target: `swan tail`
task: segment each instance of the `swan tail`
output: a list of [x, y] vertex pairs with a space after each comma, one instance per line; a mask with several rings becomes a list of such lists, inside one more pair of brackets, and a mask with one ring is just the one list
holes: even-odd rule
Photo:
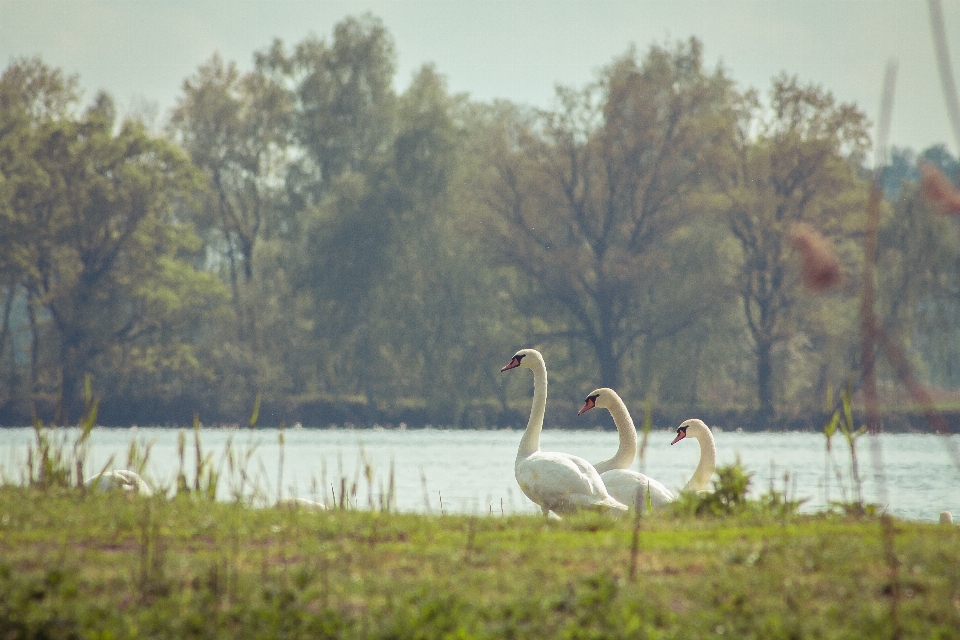
[[590, 508], [604, 510], [627, 511], [628, 507], [624, 504], [612, 496], [608, 495], [599, 499], [594, 495], [589, 496], [584, 495], [580, 496], [572, 496], [576, 501], [578, 508]]
[[612, 497], [596, 504], [597, 506], [605, 510], [610, 510], [620, 512], [625, 512], [630, 509], [624, 504]]

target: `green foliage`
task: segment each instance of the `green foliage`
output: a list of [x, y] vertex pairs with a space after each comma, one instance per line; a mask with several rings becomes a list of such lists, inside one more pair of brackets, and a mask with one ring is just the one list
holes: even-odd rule
[[[521, 313], [541, 319], [548, 328], [543, 334], [545, 339], [583, 344], [596, 361], [603, 385], [620, 388], [623, 360], [643, 336], [652, 341], [674, 335], [697, 321], [712, 299], [703, 289], [671, 286], [683, 281], [676, 263], [696, 262], [702, 254], [671, 242], [687, 221], [695, 195], [721, 167], [713, 162], [725, 135], [732, 130], [733, 114], [730, 108], [730, 82], [721, 69], [710, 73], [703, 65], [701, 43], [694, 39], [670, 49], [654, 46], [642, 59], [632, 50], [604, 69], [597, 81], [582, 89], [558, 88], [556, 109], [529, 117], [521, 112], [509, 113], [485, 148], [490, 169], [478, 195], [485, 202], [483, 240], [496, 260], [517, 270], [531, 287], [512, 300]], [[672, 304], [659, 304], [667, 296]]]
[[674, 510], [679, 513], [691, 513], [695, 515], [727, 515], [741, 513], [745, 510], [748, 504], [748, 499], [747, 495], [752, 478], [752, 474], [745, 471], [739, 461], [731, 465], [717, 467], [716, 472], [717, 478], [714, 482], [714, 491], [682, 492], [675, 504]]
[[271, 63], [283, 66], [300, 80], [295, 87], [298, 103], [298, 117], [295, 125], [298, 141], [307, 150], [312, 166], [303, 169], [303, 175], [314, 183], [310, 190], [318, 195], [337, 178], [348, 172], [367, 174], [392, 136], [395, 104], [396, 99], [391, 85], [395, 71], [395, 54], [393, 41], [380, 19], [368, 14], [359, 18], [349, 17], [335, 24], [331, 43], [310, 38], [297, 45], [292, 56], [281, 62], [278, 57]]
[[[959, 314], [955, 294], [960, 276], [960, 236], [952, 219], [935, 214], [922, 196], [917, 180], [900, 184], [889, 208], [882, 210], [878, 240], [878, 264], [877, 313], [883, 320], [886, 331], [909, 349], [911, 366], [922, 378], [939, 387], [950, 389], [960, 385], [960, 376], [954, 364], [960, 351], [960, 340], [955, 321]], [[911, 158], [914, 172], [918, 161], [928, 162], [941, 167], [947, 175], [957, 175], [957, 161], [935, 146], [923, 154], [923, 158]], [[888, 364], [881, 358], [878, 363], [881, 380]]]
[[[69, 417], [84, 374], [98, 372], [98, 365], [115, 357], [122, 359], [147, 346], [154, 346], [157, 354], [185, 345], [181, 336], [171, 335], [184, 330], [199, 311], [189, 306], [198, 292], [207, 299], [217, 294], [215, 278], [192, 267], [185, 259], [197, 246], [191, 229], [173, 220], [172, 207], [188, 200], [200, 186], [197, 173], [178, 147], [148, 134], [140, 123], [130, 120], [117, 124], [112, 99], [101, 93], [83, 113], [75, 113], [76, 97], [55, 72], [40, 64], [21, 62], [9, 67], [0, 78], [0, 94], [9, 95], [19, 86], [42, 87], [39, 98], [26, 90], [19, 101], [10, 100], [0, 114], [0, 128], [15, 127], [21, 143], [13, 154], [0, 154], [0, 172], [13, 178], [5, 207], [0, 212], [0, 230], [22, 268], [10, 271], [16, 285], [26, 291], [33, 319], [41, 309], [45, 314], [31, 329], [39, 341], [40, 321], [51, 343], [48, 362], [32, 361], [31, 370], [35, 376], [41, 367], [58, 371], [64, 413]], [[31, 380], [34, 390], [40, 380]]]
[[[78, 429], [71, 443], [65, 429], [61, 430], [56, 427], [46, 427], [39, 418], [34, 417], [33, 426], [36, 443], [28, 447], [27, 454], [25, 485], [43, 490], [57, 488], [84, 487], [84, 468], [88, 451], [88, 440], [95, 425], [100, 398], [93, 398], [91, 375], [85, 378], [85, 410], [78, 424]], [[108, 461], [104, 469], [112, 462]]]
[[855, 496], [850, 508], [862, 512], [864, 508], [862, 488], [862, 483], [859, 473], [859, 462], [856, 449], [857, 440], [867, 432], [865, 424], [856, 429], [854, 422], [852, 404], [852, 389], [849, 384], [841, 398], [841, 407], [835, 410], [824, 429], [829, 445], [829, 438], [839, 429], [849, 447], [851, 465], [850, 470], [855, 492]]
[[[549, 353], [553, 398], [577, 397], [585, 365], [629, 398], [651, 398], [671, 412], [692, 407], [761, 408], [763, 420], [778, 412], [800, 417], [831, 381], [846, 376], [858, 350], [852, 288], [814, 297], [798, 288], [795, 254], [786, 240], [793, 222], [807, 222], [827, 235], [838, 253], [845, 282], [855, 282], [861, 253], [857, 236], [866, 192], [862, 167], [867, 140], [863, 114], [822, 88], [781, 74], [764, 101], [752, 90], [737, 91], [723, 67], [711, 68], [696, 38], [618, 55], [583, 87], [559, 87], [554, 107], [539, 111], [504, 102], [484, 104], [450, 93], [441, 69], [428, 65], [398, 84], [396, 47], [382, 20], [366, 14], [337, 22], [326, 38], [310, 37], [289, 47], [278, 40], [254, 54], [250, 70], [214, 55], [187, 78], [163, 139], [132, 118], [121, 119], [107, 94], [82, 103], [78, 80], [35, 59], [13, 60], [0, 76], [0, 408], [25, 416], [60, 404], [65, 422], [81, 413], [82, 378], [91, 372], [105, 392], [102, 414], [125, 424], [148, 417], [183, 424], [195, 410], [222, 421], [245, 422], [236, 409], [262, 397], [262, 422], [273, 419], [273, 408], [297, 403], [360, 402], [371, 411], [360, 422], [403, 411], [424, 422], [486, 427], [510, 417], [518, 402], [496, 374], [505, 353], [535, 343]], [[955, 388], [957, 241], [949, 219], [932, 217], [914, 184], [919, 157], [955, 176], [957, 163], [944, 148], [934, 147], [917, 156], [901, 150], [886, 178], [897, 187], [882, 213], [877, 306], [884, 323], [932, 382]]]
[[[738, 285], [744, 318], [755, 352], [757, 394], [756, 403], [765, 421], [775, 416], [779, 381], [775, 372], [789, 369], [778, 361], [775, 350], [796, 335], [806, 334], [809, 339], [826, 345], [845, 329], [834, 312], [829, 323], [818, 323], [815, 311], [823, 302], [803, 297], [790, 239], [791, 230], [797, 223], [807, 223], [841, 244], [860, 230], [856, 222], [865, 206], [868, 185], [856, 173], [869, 143], [865, 116], [854, 104], [838, 104], [831, 93], [816, 85], [802, 86], [797, 79], [781, 75], [772, 82], [769, 105], [762, 105], [754, 90], [744, 93], [739, 108], [739, 134], [731, 139], [727, 170], [719, 184], [719, 199], [713, 204], [742, 250]], [[853, 271], [857, 262], [848, 259], [845, 271]]]
[[[429, 516], [378, 512], [257, 509], [232, 503], [114, 497], [94, 492], [78, 497], [51, 491], [4, 487], [0, 492], [0, 627], [14, 638], [70, 637], [331, 638], [373, 637], [674, 638], [722, 635], [773, 638], [808, 637], [874, 638], [888, 628], [889, 574], [883, 558], [882, 533], [876, 523], [836, 516], [796, 517], [787, 524], [757, 521], [749, 515], [694, 519], [644, 518], [636, 582], [628, 582], [624, 572], [633, 523], [615, 518], [545, 522], [539, 517]], [[953, 527], [897, 522], [896, 551], [901, 563], [899, 623], [909, 637], [949, 636], [960, 622], [951, 594], [960, 570], [957, 551], [960, 537]]]
[[[216, 497], [217, 491], [221, 478], [221, 467], [215, 467], [212, 452], [204, 452], [200, 441], [200, 424], [199, 417], [195, 415], [193, 427], [194, 445], [194, 466], [192, 474], [193, 482], [191, 483], [186, 470], [186, 434], [184, 430], [178, 431], [177, 450], [179, 465], [177, 474], [175, 491], [177, 495], [187, 495], [213, 501]], [[241, 469], [241, 473], [246, 473], [245, 469]]]
[[806, 499], [790, 499], [787, 484], [789, 478], [785, 477], [783, 491], [777, 491], [772, 484], [767, 492], [752, 500], [748, 495], [752, 481], [753, 474], [745, 471], [738, 459], [734, 464], [718, 467], [716, 471], [717, 478], [712, 491], [691, 492], [682, 492], [670, 508], [672, 512], [679, 515], [715, 516], [747, 515], [785, 517], [794, 515]]

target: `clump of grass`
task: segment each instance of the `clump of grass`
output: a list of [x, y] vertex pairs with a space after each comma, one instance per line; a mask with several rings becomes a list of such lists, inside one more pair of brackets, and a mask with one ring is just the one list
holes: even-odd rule
[[806, 499], [791, 498], [789, 494], [789, 475], [785, 475], [783, 492], [775, 490], [772, 483], [768, 492], [751, 501], [749, 495], [750, 487], [753, 481], [753, 474], [744, 469], [738, 458], [734, 464], [717, 467], [713, 491], [689, 492], [682, 492], [671, 505], [670, 510], [676, 515], [725, 517], [749, 514], [775, 516], [782, 518], [796, 514]]
[[[235, 448], [231, 437], [227, 442], [224, 454], [227, 474], [228, 492], [233, 502], [240, 502], [246, 499], [248, 484], [252, 486], [253, 482], [247, 471], [257, 447], [254, 443], [242, 449]], [[181, 470], [183, 466], [183, 461], [181, 457]]]
[[212, 452], [204, 453], [201, 445], [199, 416], [195, 414], [193, 424], [194, 448], [194, 461], [193, 482], [190, 482], [186, 473], [186, 433], [181, 429], [178, 433], [177, 451], [179, 466], [176, 478], [176, 495], [188, 495], [211, 500], [215, 499], [221, 476], [221, 470], [214, 468]]
[[145, 475], [146, 468], [155, 439], [150, 441], [145, 444], [141, 444], [135, 439], [131, 439], [128, 449], [127, 458], [126, 469], [130, 470], [141, 476]]
[[[827, 508], [837, 510], [847, 515], [876, 516], [880, 510], [879, 505], [864, 502], [862, 482], [859, 471], [859, 460], [857, 452], [857, 440], [868, 432], [866, 424], [856, 428], [852, 408], [852, 389], [849, 384], [841, 397], [841, 406], [835, 410], [823, 428], [827, 445], [827, 468], [832, 462], [831, 440], [833, 435], [839, 431], [847, 443], [850, 454], [850, 473], [853, 485], [854, 494], [852, 499], [848, 499], [845, 485], [839, 467], [833, 463], [836, 472], [838, 485], [841, 492], [841, 501], [830, 501], [827, 492]], [[829, 471], [827, 481], [829, 483]]]
[[154, 500], [142, 501], [142, 511], [140, 515], [138, 537], [137, 542], [139, 546], [139, 563], [136, 581], [141, 600], [145, 602], [152, 597], [165, 595], [169, 593], [170, 586], [165, 574], [166, 561], [165, 542], [160, 532], [160, 523], [155, 513]]
[[[91, 376], [87, 375], [85, 379], [84, 391], [85, 405], [84, 411], [77, 425], [79, 429], [72, 443], [66, 430], [59, 431], [54, 427], [48, 427], [38, 418], [34, 417], [33, 424], [35, 442], [28, 447], [27, 454], [25, 481], [28, 486], [42, 489], [76, 487], [84, 487], [84, 469], [89, 451], [89, 437], [95, 425], [99, 406], [99, 398], [93, 397]], [[112, 464], [112, 458], [104, 466], [104, 470]]]

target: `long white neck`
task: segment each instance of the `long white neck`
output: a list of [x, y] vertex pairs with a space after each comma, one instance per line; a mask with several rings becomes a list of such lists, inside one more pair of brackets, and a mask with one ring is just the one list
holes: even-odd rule
[[534, 389], [533, 400], [530, 415], [526, 429], [519, 446], [517, 458], [525, 458], [540, 450], [539, 443], [544, 419], [547, 394], [547, 373], [545, 365], [542, 361], [535, 361], [537, 364], [531, 368], [534, 378]]
[[596, 471], [601, 474], [612, 469], [629, 469], [635, 460], [637, 452], [637, 431], [627, 408], [621, 398], [616, 396], [611, 399], [613, 403], [608, 409], [616, 425], [619, 437], [619, 446], [617, 452], [612, 458], [595, 464]]
[[700, 447], [700, 458], [699, 463], [692, 477], [684, 487], [682, 491], [700, 491], [708, 489], [716, 466], [716, 447], [714, 439], [710, 431], [704, 428], [699, 428], [695, 430], [688, 429], [688, 433], [693, 430], [692, 434], [697, 440]]

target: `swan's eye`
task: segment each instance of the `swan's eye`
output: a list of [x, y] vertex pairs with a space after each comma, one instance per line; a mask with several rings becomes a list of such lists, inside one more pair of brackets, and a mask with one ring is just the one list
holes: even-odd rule
[[514, 356], [514, 358], [519, 364], [525, 356], [527, 354], [518, 354]]
[[596, 395], [589, 396], [586, 401], [590, 401], [595, 403], [599, 397], [599, 394], [594, 394]]

